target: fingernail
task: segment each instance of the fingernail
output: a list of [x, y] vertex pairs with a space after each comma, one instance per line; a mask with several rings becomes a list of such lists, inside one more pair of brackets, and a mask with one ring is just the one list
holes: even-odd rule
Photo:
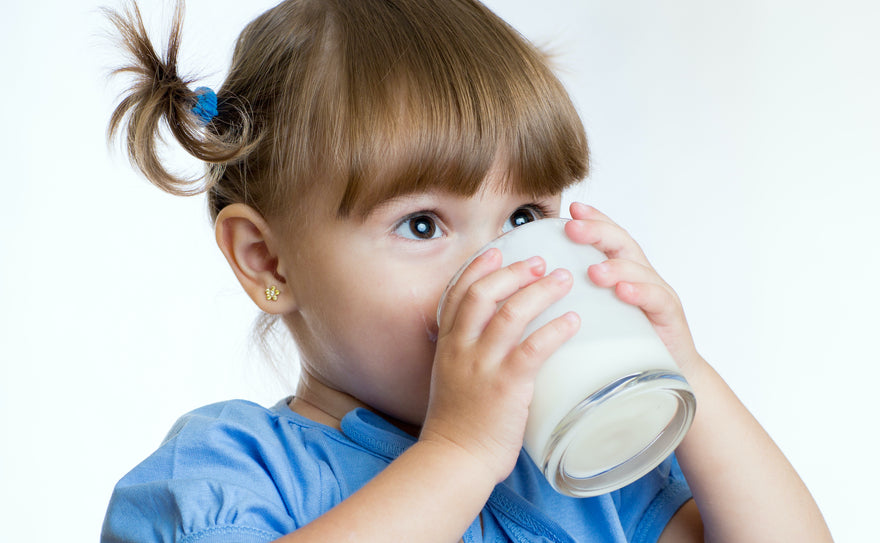
[[591, 265], [590, 268], [593, 268], [595, 272], [597, 272], [603, 274], [607, 272], [609, 267], [607, 263], [606, 262], [602, 262], [602, 263]]
[[530, 268], [533, 270], [540, 267], [544, 267], [544, 262], [542, 258], [538, 256], [534, 256], [526, 260], [526, 262]]
[[489, 260], [493, 259], [499, 251], [498, 249], [493, 247], [487, 250], [478, 256], [479, 259], [484, 260]]
[[549, 275], [555, 280], [562, 283], [567, 282], [571, 279], [571, 274], [567, 270], [563, 269], [556, 269]]

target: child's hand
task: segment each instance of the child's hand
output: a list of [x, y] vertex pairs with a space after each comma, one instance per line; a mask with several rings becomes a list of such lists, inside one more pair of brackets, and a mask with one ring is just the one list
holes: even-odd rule
[[664, 533], [677, 533], [687, 540], [703, 539], [699, 534], [714, 534], [719, 541], [832, 541], [831, 536], [819, 510], [806, 487], [780, 450], [723, 380], [697, 353], [678, 297], [650, 265], [641, 249], [626, 231], [597, 210], [575, 202], [570, 209], [573, 220], [566, 224], [566, 232], [574, 242], [593, 245], [608, 256], [607, 262], [591, 266], [588, 272], [591, 280], [601, 287], [613, 287], [618, 298], [643, 310], [676, 361], [693, 389], [700, 406], [687, 436], [676, 450], [678, 460], [695, 498], [698, 510], [686, 505], [675, 515]]
[[676, 293], [655, 271], [634, 239], [622, 228], [596, 209], [577, 202], [571, 205], [570, 209], [573, 220], [566, 224], [566, 233], [574, 242], [592, 245], [607, 255], [609, 260], [589, 267], [588, 273], [591, 280], [600, 287], [613, 287], [618, 298], [626, 303], [639, 307], [646, 315], [679, 366], [686, 374], [690, 365], [701, 359], [697, 352], [679, 299]]
[[525, 329], [530, 321], [569, 291], [572, 285], [572, 275], [563, 269], [546, 275], [546, 265], [542, 259], [534, 258], [501, 268], [501, 253], [492, 248], [470, 264], [447, 295], [440, 320], [428, 410], [420, 438], [463, 449], [484, 465], [499, 483], [513, 468], [521, 447], [536, 374], [541, 365], [555, 350], [574, 335], [580, 321], [575, 314], [564, 315], [547, 324], [521, 341]]

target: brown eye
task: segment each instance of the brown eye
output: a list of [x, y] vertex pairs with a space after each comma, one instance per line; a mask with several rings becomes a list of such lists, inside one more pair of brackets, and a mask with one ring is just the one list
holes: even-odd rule
[[396, 234], [407, 239], [418, 240], [427, 240], [436, 238], [440, 235], [435, 219], [431, 216], [422, 214], [409, 217], [401, 222], [395, 231]]
[[428, 239], [432, 238], [436, 230], [436, 227], [433, 221], [428, 217], [416, 217], [418, 218], [411, 219], [409, 223], [410, 230], [413, 235], [421, 239]]
[[508, 231], [518, 227], [542, 218], [542, 214], [536, 209], [530, 206], [523, 206], [514, 211], [508, 219], [507, 223], [505, 226], [504, 231]]

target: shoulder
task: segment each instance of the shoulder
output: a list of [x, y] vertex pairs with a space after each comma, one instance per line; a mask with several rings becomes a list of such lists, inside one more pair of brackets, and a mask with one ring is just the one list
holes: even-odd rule
[[233, 400], [208, 405], [189, 412], [177, 420], [156, 451], [123, 479], [120, 484], [137, 481], [142, 478], [158, 478], [177, 479], [189, 476], [209, 476], [233, 482], [251, 482], [264, 478], [272, 479], [276, 485], [282, 479], [290, 477], [288, 468], [292, 462], [299, 464], [299, 475], [307, 475], [308, 459], [312, 457], [310, 450], [316, 448], [343, 449], [351, 445], [337, 430], [310, 421], [291, 412], [283, 401], [270, 408], [242, 400]]
[[312, 434], [331, 438], [332, 430], [302, 418], [287, 409], [283, 401], [270, 408], [245, 400], [231, 400], [203, 406], [183, 415], [175, 422], [162, 442], [161, 448], [173, 443], [178, 447], [184, 445], [217, 447], [222, 450], [247, 448], [256, 444], [284, 446], [293, 444], [287, 439], [292, 435]]
[[226, 430], [236, 428], [242, 428], [257, 434], [274, 435], [284, 430], [284, 424], [293, 428], [300, 427], [308, 427], [317, 428], [321, 426], [296, 415], [286, 407], [286, 400], [278, 402], [275, 406], [268, 408], [247, 400], [229, 400], [208, 405], [198, 408], [180, 417], [171, 428], [163, 443], [173, 439], [177, 439], [196, 429]]
[[247, 540], [270, 541], [306, 523], [338, 500], [339, 490], [326, 459], [349, 455], [354, 448], [339, 432], [307, 420], [287, 410], [285, 401], [269, 409], [247, 401], [235, 400], [201, 407], [182, 416], [173, 426], [158, 449], [121, 479], [114, 490], [105, 520], [104, 533], [107, 539], [166, 541], [176, 541], [211, 532], [212, 540], [229, 531], [231, 540], [240, 540], [244, 533], [251, 534]]

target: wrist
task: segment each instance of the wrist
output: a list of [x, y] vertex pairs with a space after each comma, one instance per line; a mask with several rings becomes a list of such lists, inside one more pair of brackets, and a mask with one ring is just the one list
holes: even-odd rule
[[682, 356], [675, 357], [679, 369], [682, 374], [692, 386], [698, 381], [704, 378], [707, 372], [713, 371], [710, 364], [694, 349], [692, 351]]
[[475, 451], [454, 440], [424, 428], [418, 442], [413, 447], [419, 447], [424, 453], [445, 465], [447, 469], [462, 475], [468, 486], [477, 485], [483, 487], [488, 490], [487, 497], [495, 485], [506, 479], [514, 465], [509, 466], [488, 454], [481, 454], [481, 450]]

